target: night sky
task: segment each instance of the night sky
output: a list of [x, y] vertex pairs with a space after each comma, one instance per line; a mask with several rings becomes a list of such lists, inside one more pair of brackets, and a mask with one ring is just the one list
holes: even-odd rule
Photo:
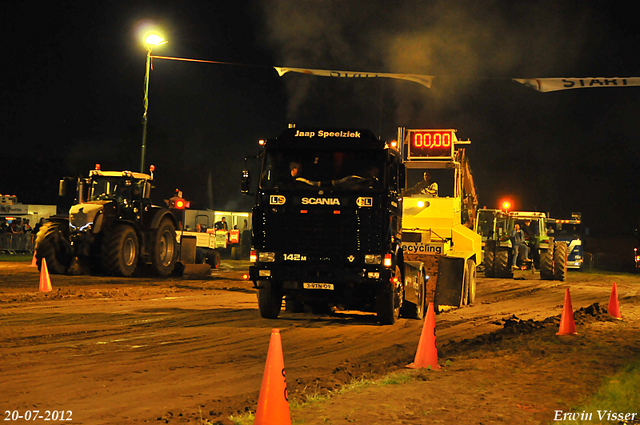
[[[546, 211], [559, 218], [579, 210], [592, 233], [630, 234], [639, 224], [640, 88], [583, 89], [541, 93], [514, 82], [510, 78], [575, 77], [640, 77], [640, 30], [631, 11], [602, 1], [328, 1], [230, 1], [0, 1], [2, 42], [0, 193], [16, 195], [21, 203], [56, 204], [59, 178], [86, 174], [99, 162], [103, 170], [140, 169], [145, 57], [140, 31], [146, 24], [156, 24], [169, 43], [153, 50], [153, 54], [236, 63], [241, 66], [154, 60], [150, 80], [148, 137], [146, 163], [156, 165], [156, 202], [168, 197], [179, 187], [195, 208], [249, 210], [252, 199], [239, 194], [243, 158], [258, 152], [257, 139], [277, 136], [290, 122], [300, 126], [368, 128], [384, 139], [395, 139], [398, 125], [410, 128], [456, 128], [459, 138], [473, 141], [467, 149], [481, 205], [494, 208], [503, 197], [510, 196], [518, 210]], [[383, 79], [349, 80], [289, 74], [279, 78], [272, 66], [436, 75], [431, 90], [412, 82]]]

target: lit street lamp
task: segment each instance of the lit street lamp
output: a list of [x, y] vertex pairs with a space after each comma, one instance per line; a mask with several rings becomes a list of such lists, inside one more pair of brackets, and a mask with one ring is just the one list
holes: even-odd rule
[[144, 112], [142, 120], [143, 127], [142, 140], [141, 162], [140, 171], [144, 173], [146, 146], [147, 130], [148, 94], [151, 59], [151, 47], [157, 46], [168, 43], [162, 37], [156, 34], [152, 34], [145, 37], [144, 43], [148, 51], [146, 61], [145, 85], [144, 100]]

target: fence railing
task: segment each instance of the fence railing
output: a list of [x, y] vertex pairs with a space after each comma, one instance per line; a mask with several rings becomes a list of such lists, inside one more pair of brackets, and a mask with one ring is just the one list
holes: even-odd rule
[[0, 235], [0, 252], [12, 254], [19, 253], [30, 253], [34, 251], [35, 236], [37, 235], [30, 233], [4, 233]]

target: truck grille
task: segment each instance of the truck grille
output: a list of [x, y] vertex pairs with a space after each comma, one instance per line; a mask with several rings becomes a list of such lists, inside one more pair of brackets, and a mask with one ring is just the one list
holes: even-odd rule
[[342, 210], [340, 214], [335, 214], [333, 209], [329, 208], [310, 209], [305, 213], [300, 213], [300, 209], [273, 211], [269, 211], [264, 214], [265, 232], [261, 235], [263, 239], [262, 248], [267, 250], [304, 253], [319, 258], [359, 252], [364, 253], [382, 251], [380, 229], [388, 229], [390, 223], [383, 224], [380, 210], [369, 208], [361, 208], [350, 211]]

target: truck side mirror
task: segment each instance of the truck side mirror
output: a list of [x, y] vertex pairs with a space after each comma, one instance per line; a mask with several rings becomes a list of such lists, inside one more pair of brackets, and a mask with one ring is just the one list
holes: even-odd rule
[[405, 189], [406, 175], [406, 169], [404, 164], [400, 164], [399, 168], [398, 179], [399, 193], [402, 194], [406, 188]]
[[251, 186], [250, 172], [247, 170], [243, 170], [242, 172], [241, 185], [241, 193], [247, 195], [245, 194], [250, 194]]

